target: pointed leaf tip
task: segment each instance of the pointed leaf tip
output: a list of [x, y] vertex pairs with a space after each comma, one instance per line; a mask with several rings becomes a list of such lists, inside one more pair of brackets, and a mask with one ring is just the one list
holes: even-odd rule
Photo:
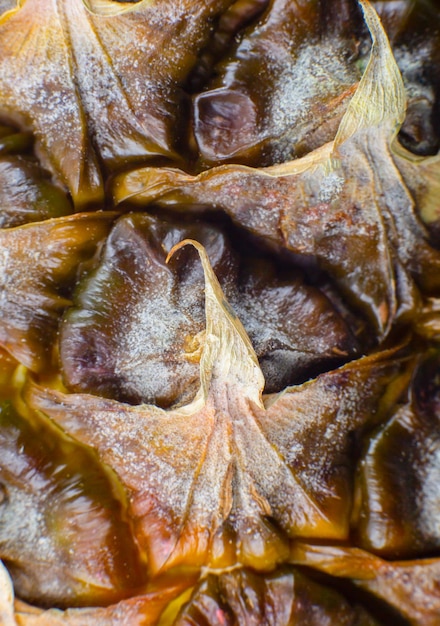
[[208, 396], [208, 390], [218, 378], [224, 383], [230, 380], [235, 385], [243, 388], [243, 393], [257, 404], [263, 407], [261, 396], [264, 385], [264, 379], [252, 344], [243, 326], [225, 297], [216, 275], [213, 271], [205, 249], [198, 241], [187, 239], [175, 245], [170, 251], [167, 257], [166, 262], [174, 255], [176, 251], [187, 245], [195, 247], [199, 254], [205, 277], [205, 297], [206, 339], [201, 360], [201, 390], [204, 396]]
[[374, 127], [384, 127], [390, 135], [390, 141], [394, 138], [404, 120], [406, 111], [406, 94], [401, 74], [394, 57], [390, 43], [377, 13], [368, 0], [358, 0], [363, 10], [364, 18], [370, 32], [372, 40], [372, 46], [369, 60], [365, 72], [341, 122], [334, 143], [335, 149], [359, 131]]

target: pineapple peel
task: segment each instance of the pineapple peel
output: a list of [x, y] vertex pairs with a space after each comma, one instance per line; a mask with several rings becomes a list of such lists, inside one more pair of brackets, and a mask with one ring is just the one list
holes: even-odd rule
[[[77, 214], [0, 230], [0, 285], [2, 301], [2, 317], [0, 321], [0, 345], [19, 361], [34, 371], [50, 370], [52, 366], [52, 357], [50, 346], [56, 333], [60, 314], [71, 303], [67, 296], [78, 276], [78, 266], [80, 262], [85, 263], [92, 258], [101, 242], [106, 237], [115, 213]], [[19, 309], [15, 303], [20, 300], [24, 303]], [[60, 288], [64, 285], [64, 296]], [[23, 272], [23, 265], [28, 270]]]
[[355, 0], [0, 0], [0, 624], [7, 626], [167, 626], [253, 624], [354, 624], [376, 626], [402, 619], [416, 626], [437, 626], [440, 619], [440, 435], [440, 248], [439, 180], [440, 10], [436, 0], [389, 2]]
[[124, 492], [113, 473], [102, 467], [93, 452], [67, 438], [48, 420], [22, 405], [20, 412], [7, 402], [0, 404], [1, 508], [0, 543], [2, 555], [14, 580], [15, 590], [20, 597], [31, 602], [37, 597], [47, 606], [89, 606], [96, 603], [105, 605], [116, 602], [144, 586], [146, 581], [145, 563], [132, 534], [132, 528], [127, 516], [127, 505]]
[[182, 565], [218, 568], [239, 564], [265, 570], [286, 558], [290, 538], [306, 535], [324, 539], [343, 539], [348, 536], [350, 503], [347, 497], [352, 433], [380, 417], [382, 396], [401, 370], [401, 363], [390, 351], [359, 359], [304, 384], [292, 387], [262, 405], [262, 376], [244, 330], [227, 304], [203, 248], [196, 242], [183, 241], [172, 252], [189, 242], [198, 249], [205, 275], [207, 340], [204, 344], [200, 367], [201, 391], [188, 405], [166, 411], [152, 405], [133, 406], [85, 394], [65, 394], [30, 383], [26, 396], [30, 404], [50, 417], [72, 437], [96, 449], [102, 461], [114, 469], [127, 491], [137, 539], [147, 554], [151, 575]]
[[338, 577], [352, 579], [356, 586], [367, 591], [396, 609], [412, 624], [427, 626], [436, 626], [440, 612], [440, 604], [438, 592], [438, 586], [440, 578], [440, 564], [438, 559], [426, 559], [402, 561], [386, 561], [368, 552], [356, 548], [330, 547], [298, 543], [292, 549], [291, 562], [299, 565], [307, 563], [328, 574]]
[[[308, 379], [318, 363], [326, 363], [328, 368], [337, 366], [358, 355], [359, 347], [353, 332], [336, 308], [323, 294], [296, 275], [283, 275], [270, 258], [258, 259], [235, 250], [228, 232], [218, 225], [172, 219], [165, 221], [149, 215], [137, 213], [123, 216], [115, 223], [104, 245], [98, 265], [76, 292], [72, 306], [65, 313], [60, 333], [60, 360], [65, 383], [71, 391], [100, 395], [133, 404], [153, 404], [166, 408], [187, 405], [199, 391], [201, 346], [206, 340], [204, 273], [195, 248], [187, 246], [166, 264], [165, 259], [171, 248], [182, 239], [196, 240], [203, 245], [226, 298], [242, 323], [251, 341], [265, 379], [265, 393], [272, 393]], [[251, 357], [249, 375], [252, 379], [257, 375]]]
[[195, 4], [191, 2], [112, 2], [105, 0], [21, 0], [15, 9], [0, 15], [0, 109], [3, 114], [18, 121], [35, 134], [41, 162], [71, 194], [76, 208], [96, 205], [104, 201], [104, 183], [100, 162], [110, 171], [128, 162], [159, 157], [177, 160], [173, 123], [177, 117], [181, 86], [189, 73], [194, 58], [207, 41], [211, 22], [229, 4], [229, 0], [212, 0]]
[[[405, 94], [402, 80], [386, 35], [375, 11], [368, 2], [361, 2], [373, 42], [367, 68], [342, 120], [336, 138], [302, 158], [278, 165], [256, 168], [236, 164], [218, 166], [197, 175], [190, 175], [177, 169], [144, 167], [116, 176], [112, 192], [116, 203], [126, 202], [143, 207], [152, 204], [190, 213], [194, 207], [203, 206], [226, 212], [237, 226], [266, 241], [268, 245], [294, 253], [306, 263], [313, 257], [322, 271], [328, 274], [351, 304], [365, 318], [379, 341], [384, 340], [402, 317], [416, 315], [419, 307], [418, 288], [434, 290], [440, 286], [440, 253], [430, 242], [429, 233], [416, 211], [416, 199], [422, 195], [422, 212], [435, 214], [436, 182], [426, 191], [426, 180], [419, 181], [426, 168], [423, 160], [413, 164], [395, 152], [392, 144], [405, 112]], [[432, 168], [436, 181], [438, 164], [436, 159]]]

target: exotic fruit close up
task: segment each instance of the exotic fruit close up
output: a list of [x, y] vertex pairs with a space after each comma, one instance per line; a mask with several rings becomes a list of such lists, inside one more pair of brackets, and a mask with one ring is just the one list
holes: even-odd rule
[[429, 0], [0, 0], [0, 626], [438, 626], [440, 622], [440, 4]]

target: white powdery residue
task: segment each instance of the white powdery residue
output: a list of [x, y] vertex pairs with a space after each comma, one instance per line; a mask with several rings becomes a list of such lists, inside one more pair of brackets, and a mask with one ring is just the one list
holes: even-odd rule
[[[29, 246], [29, 240], [27, 237], [23, 239], [18, 235], [17, 231], [6, 230], [6, 239], [7, 245], [3, 247], [0, 243], [0, 304], [3, 308], [3, 317], [8, 317], [7, 313], [20, 319], [20, 311], [16, 306], [17, 301], [24, 301], [24, 309], [28, 306], [32, 307], [29, 303], [30, 298], [29, 293], [29, 285], [33, 284], [40, 265], [40, 257], [42, 254], [42, 249], [39, 243], [40, 239], [37, 237], [32, 241], [33, 245]], [[25, 262], [28, 271], [23, 272], [23, 266]], [[38, 299], [38, 294], [33, 293], [33, 300]]]
[[5, 247], [0, 247], [0, 305], [5, 305], [7, 297], [6, 289], [10, 282], [10, 273], [9, 269], [10, 261], [10, 250]]
[[[323, 463], [325, 457], [316, 458], [316, 454], [312, 455], [308, 447], [309, 443], [306, 438], [309, 427], [304, 427], [297, 430], [295, 434], [297, 440], [292, 442], [286, 458], [288, 465], [295, 468], [298, 464], [300, 468], [299, 473], [301, 480], [308, 486], [306, 487], [316, 493], [322, 491], [322, 480], [321, 476], [323, 469]], [[304, 442], [301, 440], [304, 436]]]
[[[191, 328], [191, 321], [183, 312], [169, 307], [168, 294], [162, 297], [157, 294], [152, 299], [146, 295], [137, 304], [125, 323], [121, 325], [121, 331], [117, 341], [118, 348], [115, 365], [115, 373], [122, 378], [127, 379], [132, 387], [138, 391], [144, 398], [154, 398], [159, 391], [167, 389], [170, 383], [170, 379], [173, 375], [172, 369], [165, 362], [164, 356], [178, 344], [178, 339], [185, 327]], [[186, 361], [177, 353], [174, 359], [180, 361], [183, 367]], [[193, 366], [188, 363], [188, 369], [192, 370]]]
[[65, 89], [57, 88], [50, 94], [46, 84], [41, 87], [35, 90], [35, 103], [39, 105], [41, 112], [42, 110], [40, 125], [44, 126], [45, 132], [41, 139], [48, 147], [55, 146], [62, 143], [62, 150], [64, 151], [59, 153], [60, 160], [66, 159], [68, 162], [68, 155], [70, 151], [79, 154], [80, 147], [82, 143], [82, 136], [80, 112], [76, 99], [71, 88]]
[[[147, 76], [145, 74], [134, 75], [130, 81], [130, 101], [133, 102], [136, 110], [136, 114], [141, 118], [146, 117], [147, 121], [149, 111], [144, 111], [142, 107], [151, 106], [155, 100], [161, 100], [159, 85]], [[165, 97], [160, 103], [163, 110], [165, 110]], [[159, 118], [156, 122], [159, 126], [161, 122]]]
[[192, 475], [190, 471], [184, 476], [173, 471], [172, 467], [164, 463], [158, 463], [154, 470], [146, 476], [142, 488], [142, 492], [146, 495], [151, 494], [152, 501], [159, 501], [162, 505], [156, 514], [161, 514], [160, 509], [172, 511], [173, 517], [181, 522], [185, 516], [190, 498], [192, 483]]
[[301, 406], [308, 408], [299, 412], [297, 402], [293, 405], [295, 413], [293, 416], [288, 394], [280, 400], [280, 411], [285, 412], [286, 416], [292, 415], [290, 420], [284, 422], [284, 427], [274, 442], [284, 454], [290, 467], [301, 466], [301, 475], [310, 488], [319, 493], [330, 496], [334, 494], [326, 483], [326, 476], [335, 463], [340, 465], [340, 456], [346, 454], [348, 441], [347, 435], [362, 423], [365, 417], [364, 412], [359, 407], [359, 391], [352, 381], [352, 388], [345, 390], [341, 397], [338, 392], [338, 385], [334, 388], [338, 397], [333, 396], [330, 390], [319, 388], [319, 382], [315, 382], [306, 387], [302, 395]]
[[[281, 342], [288, 344], [290, 338], [288, 328], [284, 333], [284, 329], [280, 322], [280, 309], [284, 305], [284, 301], [276, 300], [274, 306], [264, 308], [256, 313], [256, 304], [255, 299], [251, 298], [246, 293], [246, 299], [239, 299], [237, 296], [237, 303], [233, 297], [231, 300], [231, 305], [237, 312], [240, 320], [245, 328], [248, 335], [255, 338], [260, 346], [272, 342], [276, 331], [276, 339]], [[290, 320], [284, 320], [284, 326], [288, 325]]]
[[339, 430], [340, 424], [334, 423], [329, 423], [326, 428], [324, 432], [323, 438], [328, 441], [334, 442], [338, 440]]
[[195, 522], [208, 528], [212, 527], [212, 523], [219, 524], [224, 520], [224, 514], [230, 512], [223, 510], [225, 496], [229, 489], [231, 477], [228, 470], [231, 460], [229, 425], [229, 416], [222, 416], [216, 422], [210, 435], [203, 464], [194, 486], [195, 488], [192, 494], [191, 509], [191, 514]]
[[136, 304], [130, 315], [121, 326], [122, 330], [118, 342], [121, 346], [123, 352], [130, 355], [130, 360], [137, 357], [142, 358], [146, 347], [150, 352], [159, 354], [169, 349], [175, 338], [175, 328], [186, 321], [178, 310], [174, 310], [169, 306], [168, 293], [164, 295], [157, 294], [150, 298], [147, 293]]
[[425, 536], [440, 546], [440, 442], [437, 440], [433, 449], [423, 458], [423, 462], [418, 472], [421, 484], [421, 490], [417, 495], [417, 504], [419, 512], [419, 526]]
[[[188, 10], [188, 5], [187, 0], [174, 0], [171, 2], [156, 2], [146, 8], [144, 18], [148, 23], [152, 33], [156, 33], [155, 39], [157, 42], [157, 34], [163, 30], [168, 33], [175, 32], [178, 37], [185, 41], [185, 30], [194, 31], [196, 27], [206, 23], [206, 19], [210, 11], [205, 5], [214, 3], [203, 2], [191, 4], [191, 11]], [[177, 55], [180, 48], [176, 48]]]
[[280, 74], [274, 98], [268, 112], [268, 118], [271, 123], [271, 133], [284, 134], [289, 128], [294, 130], [297, 125], [306, 119], [315, 101], [310, 99], [310, 94], [316, 94], [317, 99], [323, 96], [337, 95], [342, 85], [351, 85], [356, 79], [353, 69], [349, 67], [343, 57], [334, 48], [334, 43], [325, 40], [300, 47], [296, 52], [297, 56], [294, 63]]
[[[239, 501], [247, 504], [250, 512], [254, 509], [258, 516], [262, 513], [260, 504], [255, 499], [253, 486], [254, 482], [258, 485], [260, 494], [266, 497], [277, 500], [279, 495], [283, 497], [283, 489], [286, 476], [286, 467], [271, 439], [262, 428], [252, 402], [246, 405], [231, 398], [230, 409], [234, 424], [235, 444], [238, 451], [238, 462], [241, 468], [240, 484], [243, 492]], [[244, 511], [238, 511], [239, 516]]]
[[139, 504], [141, 509], [151, 493], [151, 499], [159, 503], [158, 515], [162, 511], [172, 511], [175, 519], [183, 519], [189, 502], [194, 479], [194, 473], [204, 451], [204, 443], [198, 437], [195, 446], [184, 424], [180, 425], [171, 415], [164, 414], [158, 417], [147, 414], [149, 409], [145, 409], [145, 414], [137, 416], [134, 414], [124, 417], [128, 427], [132, 428], [134, 420], [141, 422], [143, 432], [139, 432], [133, 447], [134, 454], [128, 456], [126, 449], [121, 459], [124, 469], [131, 475], [128, 479], [135, 491], [141, 496]]
[[[118, 71], [117, 65], [112, 59], [111, 38], [118, 38], [119, 34], [102, 27], [103, 23], [98, 20], [98, 26], [94, 25], [82, 2], [75, 1], [66, 5], [66, 20], [70, 33], [75, 76], [79, 88], [82, 104], [88, 116], [88, 123], [103, 157], [111, 159], [121, 154], [144, 154], [145, 150], [143, 139], [145, 132], [139, 121], [137, 111], [130, 102], [127, 81], [127, 68], [125, 68], [125, 75]], [[124, 56], [129, 55], [132, 45], [124, 51]]]
[[[276, 98], [272, 101], [269, 113], [269, 118], [276, 133], [282, 135], [288, 126], [293, 127], [307, 114], [310, 108], [310, 104], [306, 99], [307, 89], [300, 89], [303, 78], [300, 71], [299, 73], [286, 70], [280, 78], [280, 83], [276, 94]], [[291, 105], [294, 101], [295, 105]]]
[[427, 64], [427, 59], [433, 58], [434, 53], [432, 41], [418, 43], [415, 51], [414, 46], [400, 46], [393, 50], [397, 62], [402, 73], [408, 98], [416, 98], [423, 94], [433, 101], [435, 98], [435, 93], [433, 88], [428, 81], [421, 81], [420, 78], [425, 72], [425, 68]]
[[85, 19], [81, 21], [82, 28], [76, 27], [73, 33], [73, 47], [75, 63], [75, 73], [80, 85], [81, 99], [91, 119], [99, 122], [97, 128], [109, 125], [108, 112], [121, 98], [120, 88], [103, 51], [100, 50], [89, 24]]
[[343, 189], [345, 183], [345, 179], [336, 172], [330, 172], [330, 173], [321, 178], [319, 191], [318, 196], [319, 201], [323, 203], [329, 203], [334, 200], [338, 198]]
[[[79, 114], [78, 106], [73, 89], [72, 84], [67, 82], [62, 67], [62, 59], [56, 59], [59, 63], [58, 68], [55, 68], [56, 63], [40, 67], [40, 71], [30, 72], [34, 76], [21, 81], [21, 87], [15, 88], [16, 92], [13, 103], [15, 109], [19, 106], [19, 110], [28, 111], [33, 119], [33, 126], [38, 138], [48, 147], [55, 146], [62, 142], [64, 155], [67, 150], [77, 150], [80, 142], [78, 130], [81, 126], [81, 120]], [[17, 77], [13, 70], [10, 81], [17, 82]]]
[[[161, 362], [146, 362], [142, 360], [142, 355], [140, 355], [138, 360], [134, 359], [129, 372], [125, 372], [124, 386], [129, 392], [133, 392], [139, 394], [150, 402], [155, 402], [156, 397], [166, 395], [167, 390], [170, 389], [174, 381], [173, 373], [165, 363]], [[118, 374], [122, 373], [116, 369]]]
[[30, 554], [32, 559], [42, 562], [52, 563], [56, 556], [54, 546], [47, 529], [45, 518], [45, 509], [47, 505], [39, 494], [35, 496], [22, 490], [9, 490], [9, 498], [0, 517], [0, 541], [3, 546], [3, 551], [6, 557], [10, 551], [13, 559], [17, 559], [19, 550], [24, 560]]
[[[14, 40], [8, 40], [6, 31], [6, 40], [1, 42], [14, 60], [6, 55], [0, 71], [0, 86], [14, 109], [24, 113], [33, 121], [33, 126], [40, 140], [47, 146], [52, 146], [62, 142], [64, 151], [72, 133], [82, 125], [78, 115], [74, 86], [70, 77], [68, 51], [55, 2], [37, 2], [32, 17], [32, 27], [27, 31], [18, 29]], [[20, 55], [14, 55], [16, 49], [20, 49]]]

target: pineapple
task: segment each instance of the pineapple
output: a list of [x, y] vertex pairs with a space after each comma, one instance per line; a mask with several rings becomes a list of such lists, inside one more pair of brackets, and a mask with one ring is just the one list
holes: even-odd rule
[[440, 385], [440, 246], [439, 9], [434, 2], [346, 0], [139, 0], [5, 0], [0, 5], [0, 623], [6, 626], [229, 625], [433, 625], [440, 623]]

